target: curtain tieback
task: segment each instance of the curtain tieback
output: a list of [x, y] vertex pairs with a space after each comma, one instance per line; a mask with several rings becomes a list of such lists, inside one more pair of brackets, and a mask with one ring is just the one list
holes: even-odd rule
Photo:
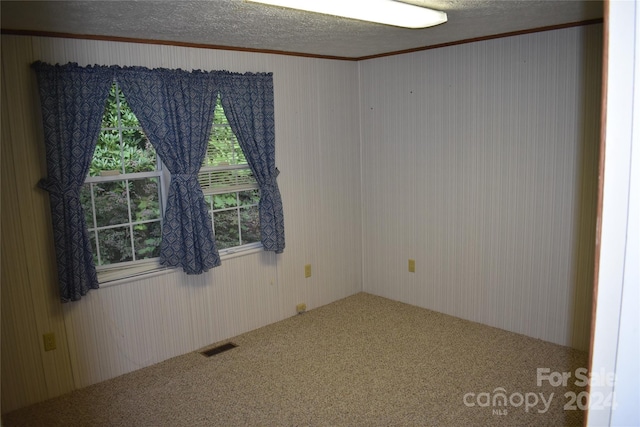
[[272, 191], [276, 189], [278, 187], [277, 182], [277, 176], [278, 176], [280, 172], [276, 167], [275, 173], [265, 184], [261, 186], [261, 188], [266, 189], [268, 189], [268, 191]]
[[188, 183], [193, 180], [197, 181], [198, 174], [172, 174], [171, 177], [172, 182], [181, 183]]
[[187, 189], [187, 191], [191, 191], [196, 189], [200, 189], [200, 184], [198, 180], [198, 173], [194, 174], [172, 174], [170, 186], [176, 188], [181, 187], [179, 188]]
[[70, 197], [79, 198], [80, 187], [70, 186], [64, 187], [60, 182], [46, 178], [42, 179], [38, 182], [38, 187], [52, 194], [62, 197]]

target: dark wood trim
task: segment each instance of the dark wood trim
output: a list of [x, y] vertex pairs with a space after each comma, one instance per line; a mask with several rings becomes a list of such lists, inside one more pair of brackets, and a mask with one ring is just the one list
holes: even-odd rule
[[[596, 325], [596, 319], [597, 301], [599, 285], [599, 274], [601, 245], [602, 225], [604, 182], [607, 115], [608, 76], [609, 38], [609, 10], [610, 0], [605, 0], [604, 9], [603, 46], [601, 112], [601, 126], [599, 150], [598, 171], [598, 181], [596, 215], [596, 224], [594, 258], [594, 270], [591, 319], [589, 352], [588, 356], [589, 372], [591, 372], [593, 367], [594, 347], [594, 341]], [[589, 418], [589, 409], [585, 414], [583, 426], [587, 426]], [[587, 384], [587, 393], [591, 392], [591, 384]]]
[[365, 60], [416, 52], [452, 46], [489, 40], [509, 37], [540, 32], [569, 28], [573, 27], [589, 25], [602, 23], [603, 19], [600, 18], [596, 19], [556, 25], [516, 31], [468, 39], [427, 46], [392, 52], [360, 57], [356, 60]]
[[41, 31], [25, 30], [2, 29], [0, 34], [42, 37], [90, 40], [130, 43], [161, 45], [195, 48], [233, 51], [281, 55], [322, 59], [356, 61], [357, 58], [344, 57], [338, 56], [312, 54], [263, 49], [258, 49], [215, 45], [209, 44], [162, 40], [133, 38], [113, 36], [92, 35]]
[[594, 279], [592, 308], [591, 329], [590, 356], [590, 364], [592, 361], [596, 320], [597, 298], [598, 292], [601, 242], [602, 228], [603, 204], [605, 171], [605, 152], [606, 146], [607, 112], [608, 80], [609, 33], [609, 24], [608, 20], [609, 8], [609, 0], [605, 1], [605, 24], [603, 30], [603, 53], [602, 86], [601, 127], [599, 150], [598, 181], [598, 188], [596, 212], [596, 226], [594, 262]]
[[105, 41], [173, 46], [195, 48], [257, 53], [281, 55], [321, 59], [352, 61], [359, 61], [416, 52], [494, 39], [554, 30], [602, 23], [604, 19], [593, 19], [584, 21], [530, 29], [492, 35], [427, 46], [360, 57], [349, 57], [313, 54], [275, 50], [247, 48], [175, 41], [151, 39], [129, 38], [125, 37], [79, 34], [42, 31], [9, 29], [2, 29], [0, 34], [42, 37], [63, 38]]

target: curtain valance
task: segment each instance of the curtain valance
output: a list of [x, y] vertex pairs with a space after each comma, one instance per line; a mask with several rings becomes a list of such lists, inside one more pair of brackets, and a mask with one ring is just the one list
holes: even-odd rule
[[38, 73], [45, 73], [49, 72], [64, 73], [77, 72], [81, 70], [85, 73], [105, 75], [109, 75], [118, 82], [118, 77], [125, 73], [140, 79], [154, 79], [161, 75], [165, 75], [183, 76], [187, 78], [191, 76], [209, 79], [213, 79], [216, 84], [221, 84], [225, 82], [231, 82], [235, 79], [266, 79], [272, 81], [273, 73], [269, 72], [261, 72], [255, 73], [251, 72], [241, 73], [233, 72], [225, 70], [195, 70], [189, 71], [181, 69], [157, 68], [149, 68], [140, 66], [94, 65], [82, 66], [72, 62], [64, 64], [50, 64], [40, 61], [36, 61], [30, 66]]

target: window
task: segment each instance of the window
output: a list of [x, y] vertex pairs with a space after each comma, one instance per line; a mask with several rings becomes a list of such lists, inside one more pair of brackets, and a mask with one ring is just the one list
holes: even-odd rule
[[[100, 134], [88, 176], [81, 191], [81, 199], [93, 249], [94, 260], [101, 282], [112, 280], [159, 269], [158, 261], [162, 232], [163, 200], [168, 190], [169, 175], [143, 131], [137, 119], [127, 104], [124, 95], [115, 82], [111, 89], [103, 118]], [[261, 246], [258, 205], [259, 199], [258, 187], [236, 137], [230, 127], [218, 97], [207, 151], [199, 176], [200, 182], [213, 224], [217, 247], [222, 255]]]
[[161, 164], [153, 147], [143, 132], [137, 119], [127, 104], [118, 85], [114, 83], [110, 92], [103, 118], [99, 137], [90, 168], [89, 174], [81, 191], [81, 199], [93, 249], [94, 260], [99, 272], [117, 264], [121, 268], [145, 260], [156, 259], [159, 255], [162, 225], [162, 197], [165, 179]]
[[258, 205], [259, 199], [259, 192], [257, 184], [237, 139], [229, 125], [218, 97], [214, 113], [213, 125], [206, 155], [199, 176], [199, 181], [207, 202], [212, 220], [217, 247], [221, 254], [229, 253], [261, 246], [261, 241]]

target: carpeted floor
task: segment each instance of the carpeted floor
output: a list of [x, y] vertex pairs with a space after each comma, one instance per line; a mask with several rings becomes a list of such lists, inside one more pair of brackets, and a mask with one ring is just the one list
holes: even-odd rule
[[[3, 426], [278, 426], [547, 426], [582, 425], [583, 412], [565, 408], [572, 405], [569, 393], [584, 391], [575, 385], [575, 369], [587, 366], [587, 354], [582, 352], [364, 293], [362, 293], [231, 339], [238, 347], [209, 358], [194, 352], [3, 416]], [[553, 387], [548, 380], [537, 385], [537, 368], [548, 368], [550, 373], [571, 372], [567, 387]]]

